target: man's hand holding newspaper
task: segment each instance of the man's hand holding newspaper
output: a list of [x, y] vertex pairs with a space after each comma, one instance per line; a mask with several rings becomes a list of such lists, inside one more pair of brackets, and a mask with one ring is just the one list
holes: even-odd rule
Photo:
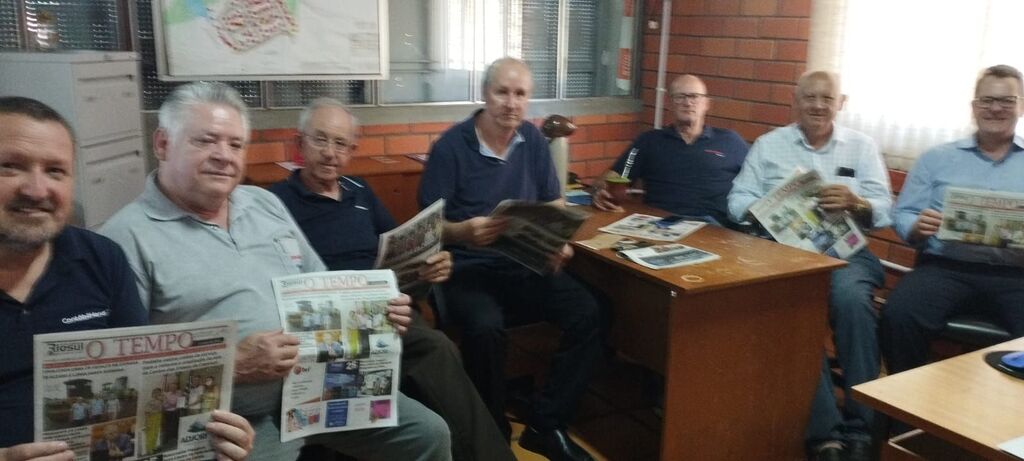
[[279, 330], [251, 334], [238, 343], [236, 354], [236, 365], [235, 381], [239, 383], [253, 383], [270, 381], [280, 379], [288, 375], [297, 362], [299, 339], [293, 335], [287, 334]]

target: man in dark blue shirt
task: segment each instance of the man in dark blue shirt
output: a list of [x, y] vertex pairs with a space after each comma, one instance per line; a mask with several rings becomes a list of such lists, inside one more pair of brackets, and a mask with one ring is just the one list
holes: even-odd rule
[[[607, 176], [620, 176], [632, 181], [642, 180], [645, 190], [644, 203], [675, 214], [708, 217], [721, 224], [728, 223], [727, 197], [733, 180], [740, 170], [748, 150], [748, 145], [739, 135], [730, 130], [711, 127], [704, 122], [710, 103], [705, 84], [695, 75], [682, 75], [671, 82], [669, 95], [675, 116], [674, 123], [661, 129], [649, 131], [639, 136], [614, 164]], [[601, 210], [622, 211], [605, 187], [605, 181], [598, 181], [594, 205]]]
[[[0, 461], [28, 460], [50, 456], [55, 460], [73, 460], [74, 455], [67, 442], [33, 442], [33, 334], [145, 325], [148, 318], [123, 251], [113, 242], [92, 232], [66, 225], [72, 215], [74, 142], [68, 123], [51, 108], [35, 100], [17, 97], [0, 97], [0, 330], [6, 335], [4, 348], [0, 348], [0, 421], [4, 421], [5, 430], [0, 432]], [[214, 412], [214, 421], [206, 429], [214, 435], [216, 449], [230, 459], [241, 460], [247, 456], [252, 442], [252, 429], [243, 417], [225, 412]]]
[[[394, 219], [362, 178], [340, 176], [357, 145], [357, 121], [340, 101], [322, 97], [314, 101], [300, 113], [298, 142], [305, 165], [286, 180], [273, 185], [269, 189], [282, 200], [315, 250], [331, 270], [371, 270], [377, 258], [378, 235], [396, 227]], [[452, 455], [455, 460], [489, 459], [497, 461], [514, 459], [509, 445], [502, 437], [462, 368], [455, 345], [439, 331], [431, 328], [416, 315], [403, 339], [401, 390], [436, 412], [447, 422], [452, 434]], [[445, 251], [429, 257], [419, 270], [421, 280], [431, 283], [446, 281], [451, 271], [451, 254]]]
[[509, 434], [508, 423], [504, 415], [505, 393], [504, 373], [506, 358], [505, 312], [513, 310], [544, 318], [562, 330], [561, 342], [544, 386], [533, 405], [528, 424], [519, 441], [521, 447], [544, 455], [553, 460], [588, 460], [593, 458], [566, 435], [565, 428], [601, 354], [601, 310], [593, 294], [574, 278], [558, 270], [573, 253], [568, 245], [551, 258], [551, 273], [537, 274], [504, 256], [486, 249], [502, 231], [506, 223], [487, 217], [499, 202], [508, 198], [538, 202], [561, 202], [560, 189], [546, 141], [536, 127], [523, 119], [534, 84], [528, 67], [521, 61], [505, 57], [491, 64], [486, 72], [483, 87], [485, 106], [470, 118], [445, 132], [432, 148], [420, 185], [419, 201], [422, 208], [443, 197], [446, 201], [444, 238], [453, 254], [455, 267], [450, 280], [439, 287], [444, 319], [461, 326], [464, 366], [497, 422]]

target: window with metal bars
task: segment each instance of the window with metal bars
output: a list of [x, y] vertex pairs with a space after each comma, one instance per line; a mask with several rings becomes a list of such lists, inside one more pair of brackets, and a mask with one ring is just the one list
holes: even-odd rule
[[[334, 97], [353, 105], [417, 104], [439, 102], [468, 102], [480, 100], [479, 85], [486, 63], [505, 55], [522, 58], [534, 73], [534, 99], [560, 99], [631, 95], [634, 78], [617, 76], [624, 47], [629, 49], [624, 58], [633, 60], [635, 13], [623, 10], [638, 2], [619, 0], [389, 0], [391, 78], [384, 81], [319, 80], [315, 81], [228, 81], [251, 107], [282, 108], [300, 107], [320, 96]], [[30, 48], [25, 30], [42, 11], [56, 18], [60, 48], [109, 50], [130, 49], [132, 40], [121, 31], [133, 30], [137, 39], [134, 44], [141, 57], [143, 109], [154, 110], [178, 83], [158, 80], [150, 0], [0, 0], [0, 49]], [[124, 27], [129, 13], [121, 10], [131, 5], [134, 15], [132, 28]]]

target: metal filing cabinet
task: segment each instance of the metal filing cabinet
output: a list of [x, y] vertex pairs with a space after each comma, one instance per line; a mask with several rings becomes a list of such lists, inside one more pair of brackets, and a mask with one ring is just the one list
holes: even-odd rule
[[76, 223], [91, 228], [97, 227], [142, 192], [146, 175], [141, 121], [137, 53], [127, 52], [75, 51], [44, 53], [18, 52], [0, 53], [0, 95], [14, 95], [30, 97], [50, 105], [69, 121], [75, 131], [77, 146], [75, 169], [76, 183]]

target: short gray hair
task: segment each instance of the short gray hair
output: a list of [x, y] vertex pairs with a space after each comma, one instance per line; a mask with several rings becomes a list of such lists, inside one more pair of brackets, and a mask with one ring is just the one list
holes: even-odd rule
[[1009, 65], [994, 65], [983, 70], [976, 81], [975, 92], [975, 96], [978, 96], [978, 93], [982, 80], [987, 77], [1000, 78], [1010, 78], [1016, 81], [1021, 92], [1024, 93], [1024, 78], [1019, 70]]
[[226, 84], [219, 82], [198, 81], [182, 85], [174, 89], [160, 107], [158, 114], [159, 127], [168, 132], [169, 136], [176, 139], [181, 133], [186, 120], [193, 115], [189, 112], [193, 107], [203, 104], [214, 104], [226, 106], [236, 110], [239, 114], [243, 123], [243, 128], [248, 139], [250, 131], [250, 121], [248, 108], [237, 90]]
[[484, 94], [496, 76], [498, 70], [506, 65], [517, 65], [525, 69], [532, 79], [532, 72], [524, 61], [513, 57], [503, 57], [492, 62], [486, 69], [484, 73], [484, 77], [482, 83], [481, 90]]
[[357, 117], [348, 109], [344, 103], [337, 99], [328, 97], [322, 97], [314, 100], [304, 107], [299, 116], [297, 129], [301, 132], [305, 132], [308, 127], [309, 121], [315, 111], [321, 108], [328, 107], [338, 108], [350, 116], [353, 132], [358, 133], [359, 122]]

